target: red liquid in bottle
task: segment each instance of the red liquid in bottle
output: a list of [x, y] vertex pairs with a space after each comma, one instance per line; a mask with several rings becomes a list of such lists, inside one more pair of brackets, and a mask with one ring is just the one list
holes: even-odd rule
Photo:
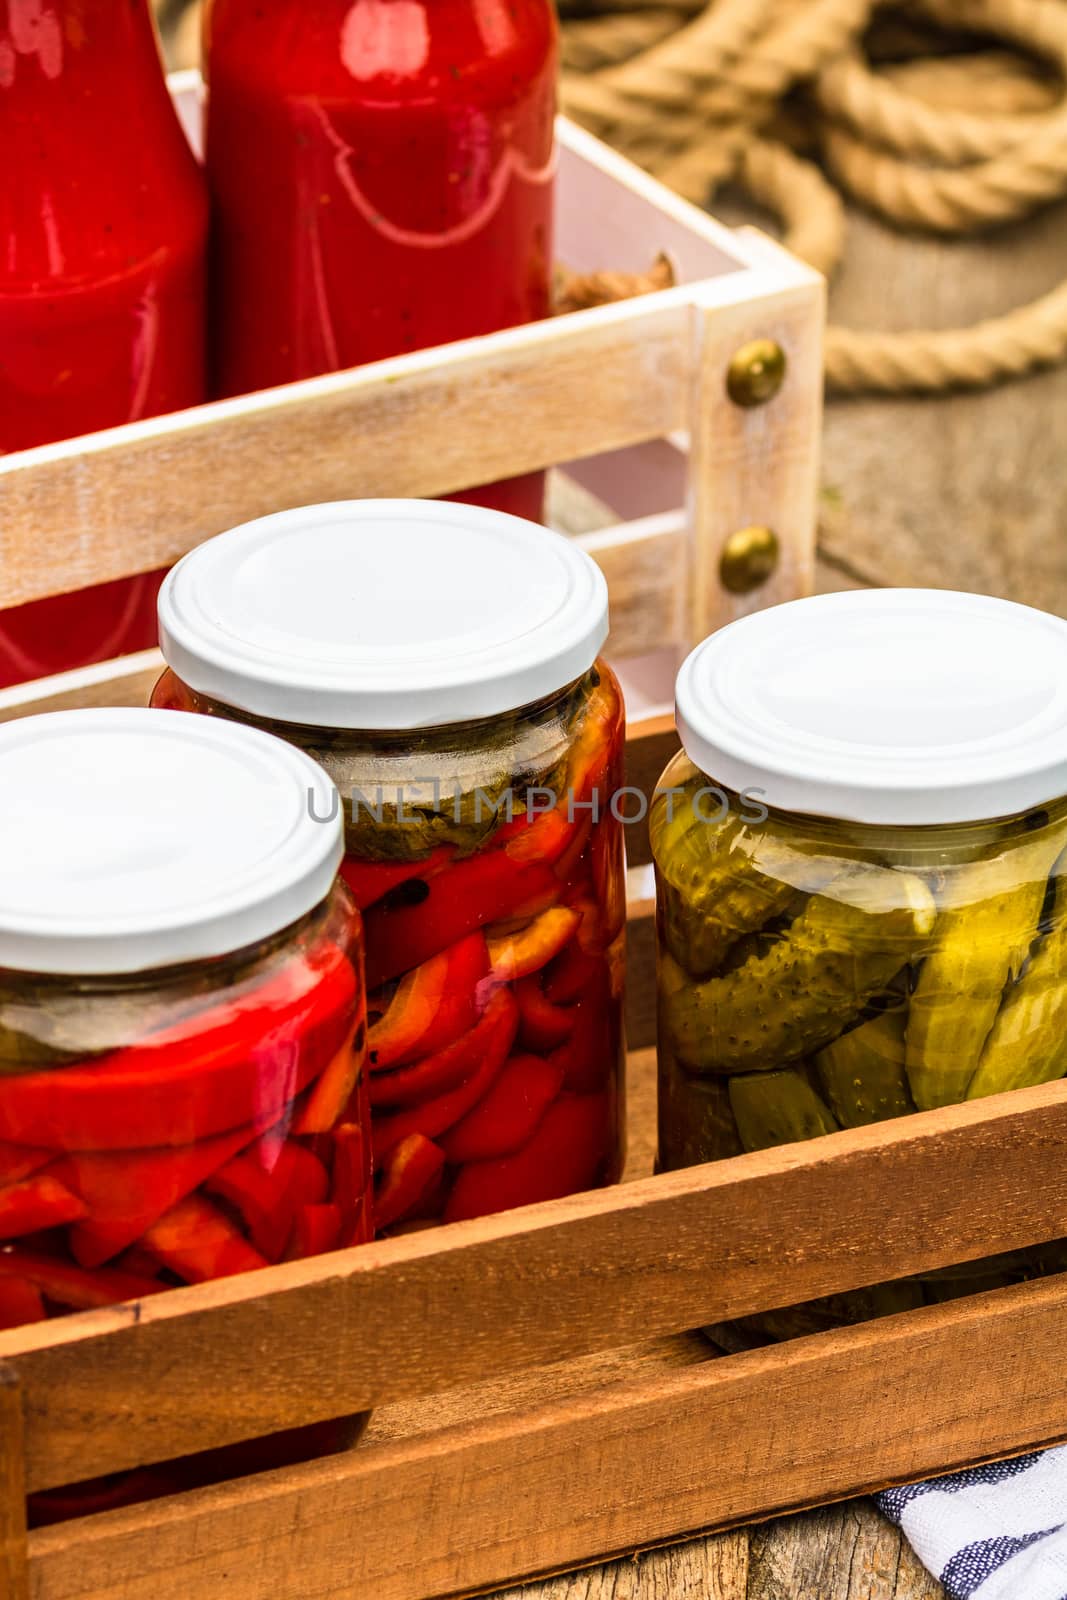
[[[206, 30], [208, 79], [207, 158], [213, 201], [213, 349], [217, 393], [235, 395], [543, 318], [550, 309], [557, 35], [551, 0], [353, 0], [210, 0]], [[538, 519], [543, 495], [542, 474], [473, 492], [470, 498]]]
[[[0, 424], [0, 455], [196, 404], [204, 398], [204, 262], [207, 210], [203, 180], [177, 120], [163, 77], [147, 0], [0, 0]], [[18, 682], [150, 646], [156, 638], [155, 600], [162, 573], [107, 584], [0, 612], [0, 685]], [[76, 507], [71, 507], [70, 544], [80, 538]]]

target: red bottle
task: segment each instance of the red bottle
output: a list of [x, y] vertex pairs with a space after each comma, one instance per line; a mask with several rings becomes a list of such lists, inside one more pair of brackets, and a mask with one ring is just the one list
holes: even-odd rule
[[[246, 392], [540, 319], [550, 308], [557, 31], [552, 0], [315, 0], [209, 0], [205, 39], [208, 82], [207, 159], [213, 202], [213, 350], [218, 393]], [[539, 518], [544, 484], [538, 474], [476, 493], [480, 502]]]
[[[204, 183], [173, 110], [163, 75], [147, 0], [0, 0], [0, 430], [0, 455], [198, 403], [204, 398], [203, 311], [207, 207]], [[162, 574], [154, 574], [0, 612], [0, 683], [9, 684], [146, 647], [155, 642], [155, 599]], [[72, 517], [71, 540], [80, 532]]]

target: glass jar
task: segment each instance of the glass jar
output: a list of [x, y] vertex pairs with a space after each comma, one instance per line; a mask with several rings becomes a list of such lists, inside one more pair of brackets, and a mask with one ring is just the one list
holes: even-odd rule
[[[163, 77], [148, 0], [0, 0], [0, 380], [0, 455], [195, 405], [204, 399], [204, 265], [207, 225], [207, 189], [177, 118]], [[7, 609], [0, 616], [0, 685], [30, 679], [147, 647], [155, 643], [155, 601], [162, 572]]]
[[0, 729], [0, 1328], [149, 1295], [364, 1241], [372, 1228], [359, 913], [336, 875], [342, 847], [340, 825], [312, 821], [307, 797], [328, 811], [333, 786], [310, 760], [254, 729], [227, 729], [160, 711], [122, 710], [60, 713], [17, 721]]
[[[1067, 999], [1067, 622], [1007, 602], [952, 593], [884, 590], [826, 596], [756, 613], [705, 641], [685, 662], [676, 687], [682, 749], [662, 778], [650, 817], [658, 889], [659, 1161], [672, 1168], [773, 1146], [1056, 1079], [1067, 1069], [1062, 1041]], [[1055, 1244], [754, 1319], [747, 1330], [790, 1334], [949, 1297], [1065, 1264], [1063, 1244]]]
[[625, 908], [622, 833], [611, 803], [622, 781], [623, 708], [617, 681], [596, 654], [607, 633], [606, 584], [592, 560], [562, 536], [498, 512], [425, 501], [363, 501], [282, 512], [206, 542], [177, 565], [160, 596], [160, 639], [170, 668], [154, 691], [153, 704], [265, 725], [321, 762], [342, 793], [346, 833], [345, 879], [364, 912], [370, 1016], [370, 1076], [379, 1228], [472, 1217], [614, 1181], [622, 1159], [622, 991]]
[[[550, 314], [557, 28], [552, 0], [319, 0], [310, 15], [304, 0], [209, 0], [205, 23], [206, 147], [214, 210], [212, 343], [218, 393], [243, 393], [537, 320]], [[478, 491], [482, 502], [538, 519], [543, 497], [543, 474]]]

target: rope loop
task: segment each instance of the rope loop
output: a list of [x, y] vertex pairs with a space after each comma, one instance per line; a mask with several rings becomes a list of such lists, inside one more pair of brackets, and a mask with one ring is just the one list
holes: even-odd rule
[[[895, 225], [956, 236], [1011, 223], [1067, 195], [1067, 4], [1062, 0], [912, 0], [911, 14], [940, 30], [978, 35], [1052, 68], [1058, 85], [1053, 98], [1031, 73], [999, 78], [995, 103], [990, 105], [990, 55], [961, 55], [910, 64], [908, 71], [875, 71], [866, 54], [867, 34], [885, 0], [710, 0], [700, 10], [689, 0], [564, 0], [564, 108], [690, 198], [705, 204], [725, 180], [736, 180], [780, 218], [788, 247], [829, 276], [842, 258], [847, 220], [839, 187]], [[972, 328], [887, 334], [830, 328], [826, 348], [827, 385], [835, 392], [940, 392], [957, 387], [980, 388], [1067, 360], [1067, 280], [1042, 298]], [[961, 106], [946, 86], [966, 71], [971, 103]], [[795, 117], [796, 90], [803, 94], [810, 117]]]

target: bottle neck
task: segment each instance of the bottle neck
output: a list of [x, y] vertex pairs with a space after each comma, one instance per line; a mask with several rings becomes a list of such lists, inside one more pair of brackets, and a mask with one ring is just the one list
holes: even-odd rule
[[81, 85], [124, 98], [123, 86], [131, 71], [160, 70], [148, 0], [15, 0], [0, 0], [0, 102], [9, 112], [14, 104], [25, 106], [40, 98], [56, 99]]
[[148, 0], [0, 0], [0, 291], [28, 292], [44, 285], [77, 285], [103, 281], [152, 259], [178, 237], [190, 245], [204, 224], [202, 182], [168, 94]]

